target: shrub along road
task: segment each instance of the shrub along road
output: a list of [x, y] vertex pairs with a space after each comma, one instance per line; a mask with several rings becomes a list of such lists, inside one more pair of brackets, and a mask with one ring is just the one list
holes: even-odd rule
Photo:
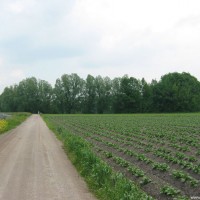
[[78, 174], [75, 169], [66, 156], [62, 148], [60, 141], [58, 141], [54, 135], [47, 127], [39, 115], [33, 115], [15, 129], [10, 131], [6, 134], [0, 136], [0, 200], [50, 200], [64, 200], [66, 199], [75, 200], [79, 199], [84, 200], [91, 200], [96, 199], [89, 192], [84, 181], [82, 179]]

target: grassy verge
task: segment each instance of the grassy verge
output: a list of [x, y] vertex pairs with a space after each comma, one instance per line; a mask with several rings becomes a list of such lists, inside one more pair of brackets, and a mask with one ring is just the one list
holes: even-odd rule
[[5, 120], [6, 124], [5, 128], [4, 128], [0, 131], [0, 135], [1, 134], [15, 128], [16, 127], [28, 118], [31, 114], [29, 113], [9, 113], [10, 116], [6, 119]]
[[98, 199], [105, 200], [147, 200], [153, 199], [139, 189], [134, 183], [124, 177], [121, 173], [117, 173], [112, 170], [109, 166], [98, 157], [94, 154], [89, 143], [82, 138], [61, 128], [56, 126], [53, 122], [49, 120], [48, 115], [43, 115], [43, 118], [46, 122], [49, 128], [56, 134], [59, 139], [63, 142], [65, 151], [66, 151], [68, 156], [81, 175], [87, 183], [91, 191], [96, 195]]

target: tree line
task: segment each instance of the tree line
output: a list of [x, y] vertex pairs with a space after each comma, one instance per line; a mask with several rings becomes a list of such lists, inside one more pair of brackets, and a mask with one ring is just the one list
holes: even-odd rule
[[109, 77], [105, 77], [88, 75], [85, 80], [80, 77], [76, 74], [65, 74], [56, 80], [54, 87], [45, 80], [38, 80], [34, 77], [28, 78], [15, 85], [5, 88], [3, 92], [0, 96], [0, 112], [29, 112], [36, 113], [39, 111], [43, 113], [134, 113], [185, 112], [195, 112], [200, 111], [200, 82], [193, 76], [188, 73], [176, 73], [169, 73], [161, 77], [160, 81], [152, 80], [150, 84], [146, 82], [144, 78], [140, 80], [126, 75], [122, 77], [111, 79]]

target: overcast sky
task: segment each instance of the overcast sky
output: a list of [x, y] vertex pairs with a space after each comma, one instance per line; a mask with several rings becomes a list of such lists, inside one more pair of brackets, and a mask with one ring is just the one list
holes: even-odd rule
[[34, 76], [39, 79], [44, 79], [54, 84], [56, 79], [65, 73], [69, 74], [76, 73], [82, 78], [86, 78], [87, 74], [95, 76], [100, 75], [112, 78], [127, 74], [139, 79], [143, 77], [149, 82], [153, 79], [159, 80], [161, 76], [169, 72], [188, 72], [196, 77], [200, 80], [200, 0], [80, 0], [0, 0], [0, 93], [6, 85], [7, 86], [14, 84], [25, 78]]

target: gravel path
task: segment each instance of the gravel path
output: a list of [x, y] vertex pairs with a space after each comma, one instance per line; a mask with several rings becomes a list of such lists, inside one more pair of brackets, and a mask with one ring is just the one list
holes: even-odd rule
[[7, 133], [0, 136], [0, 200], [95, 200], [95, 197], [89, 192], [85, 183], [76, 171], [74, 167], [69, 161], [62, 148], [61, 142], [57, 140], [53, 133], [48, 129], [42, 118], [38, 115], [33, 115], [29, 118], [17, 128]]

